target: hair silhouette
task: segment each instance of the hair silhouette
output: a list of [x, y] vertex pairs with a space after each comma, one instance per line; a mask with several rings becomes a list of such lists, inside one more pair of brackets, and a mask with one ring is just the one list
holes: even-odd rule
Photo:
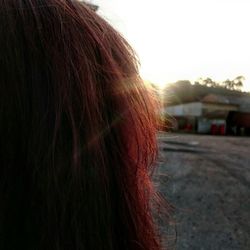
[[139, 77], [136, 58], [133, 51], [126, 41], [105, 21], [84, 4], [74, 0], [0, 0], [0, 231], [0, 249], [64, 250], [125, 250], [157, 250], [161, 247], [152, 214], [152, 205], [155, 196], [151, 180], [151, 176], [156, 155], [156, 112], [153, 98]]

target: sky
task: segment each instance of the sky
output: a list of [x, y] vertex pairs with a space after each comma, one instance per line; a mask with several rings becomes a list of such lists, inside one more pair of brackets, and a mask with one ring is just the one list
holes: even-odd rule
[[201, 77], [209, 77], [216, 81], [222, 81], [228, 79], [233, 79], [241, 74], [246, 78], [244, 91], [250, 91], [250, 0], [132, 0], [91, 0], [89, 1], [99, 6], [98, 13], [114, 26], [130, 43], [134, 48], [138, 55], [141, 63], [141, 74], [144, 79], [151, 81], [162, 86], [165, 84], [179, 80], [189, 80], [194, 81]]

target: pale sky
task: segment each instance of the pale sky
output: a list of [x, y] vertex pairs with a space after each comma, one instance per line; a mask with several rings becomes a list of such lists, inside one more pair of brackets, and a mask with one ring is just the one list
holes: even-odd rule
[[232, 79], [239, 75], [245, 76], [245, 90], [250, 91], [250, 0], [147, 0], [92, 0], [91, 2], [99, 5], [99, 9], [98, 13], [111, 23], [114, 27], [118, 29], [131, 44], [135, 49], [139, 56], [141, 63], [141, 74], [143, 78], [159, 84], [163, 84], [185, 79], [193, 81], [201, 77], [209, 77], [217, 81]]

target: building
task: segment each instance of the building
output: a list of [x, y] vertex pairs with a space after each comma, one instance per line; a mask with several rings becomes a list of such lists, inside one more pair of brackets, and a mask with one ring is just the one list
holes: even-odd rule
[[194, 132], [206, 134], [218, 134], [222, 135], [226, 134], [245, 135], [250, 135], [250, 95], [241, 92], [235, 93], [227, 93], [223, 95], [214, 93], [208, 93], [211, 88], [207, 88], [206, 94], [204, 91], [201, 96], [195, 89], [195, 86], [191, 86], [192, 92], [191, 94], [187, 92], [188, 99], [181, 101], [185, 98], [179, 98], [178, 93], [174, 93], [175, 99], [179, 99], [179, 103], [171, 103], [167, 104], [162, 113], [166, 118], [167, 124], [166, 126], [172, 130], [190, 132]]

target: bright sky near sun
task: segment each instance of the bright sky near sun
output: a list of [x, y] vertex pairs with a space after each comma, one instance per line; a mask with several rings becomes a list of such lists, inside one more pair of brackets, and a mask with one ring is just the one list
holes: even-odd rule
[[250, 0], [147, 0], [92, 0], [91, 2], [99, 6], [98, 13], [108, 21], [123, 34], [135, 49], [139, 56], [141, 63], [141, 74], [145, 80], [149, 80], [161, 85], [179, 80], [196, 80], [200, 77], [209, 77], [217, 81], [222, 81], [228, 79], [233, 79], [237, 76], [242, 75], [246, 77], [245, 86], [245, 90], [250, 91]]

